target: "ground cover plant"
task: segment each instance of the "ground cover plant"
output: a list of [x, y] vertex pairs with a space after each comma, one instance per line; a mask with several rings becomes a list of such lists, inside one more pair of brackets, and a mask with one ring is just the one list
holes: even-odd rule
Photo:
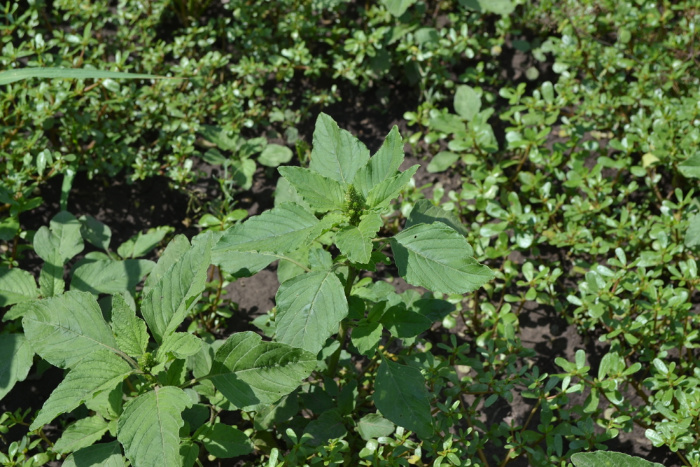
[[[10, 2], [2, 7], [2, 67], [2, 85], [1, 200], [0, 462], [4, 465], [160, 465], [165, 458], [171, 465], [630, 465], [700, 465], [698, 344], [700, 220], [697, 36], [698, 9], [692, 2], [524, 1], [284, 1], [278, 2], [148, 2], [146, 9], [134, 3]], [[153, 216], [182, 194], [182, 213], [160, 224], [130, 225], [90, 197], [125, 204], [126, 217], [140, 209]], [[128, 201], [110, 195], [112, 182], [152, 183], [164, 176], [174, 190]], [[79, 79], [3, 79], [15, 73], [39, 76], [38, 66]], [[83, 79], [109, 70], [151, 75], [131, 81], [115, 75]], [[152, 74], [188, 79], [151, 81]]]

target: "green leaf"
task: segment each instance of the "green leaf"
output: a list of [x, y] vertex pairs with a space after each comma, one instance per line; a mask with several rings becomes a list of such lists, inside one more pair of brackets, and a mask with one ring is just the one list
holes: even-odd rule
[[378, 368], [373, 399], [378, 410], [387, 418], [396, 424], [414, 432], [423, 439], [430, 439], [433, 434], [432, 416], [430, 410], [430, 396], [425, 386], [425, 380], [418, 369], [382, 359], [382, 362]]
[[371, 189], [388, 178], [395, 175], [404, 159], [403, 141], [399, 132], [398, 128], [394, 126], [375, 155], [370, 158], [367, 164], [358, 170], [352, 182], [356, 189], [366, 198]]
[[362, 322], [352, 329], [351, 340], [352, 344], [356, 347], [360, 354], [367, 356], [373, 356], [381, 339], [383, 328], [379, 322]]
[[638, 457], [634, 457], [623, 453], [603, 451], [595, 451], [597, 452], [579, 453], [571, 455], [571, 461], [575, 467], [663, 467], [662, 464], [647, 461]]
[[313, 139], [313, 146], [311, 157], [310, 169], [323, 176], [339, 182], [345, 186], [350, 184], [358, 170], [366, 164], [369, 159], [369, 151], [359, 140], [346, 130], [341, 130], [333, 119], [322, 112], [317, 119]]
[[254, 161], [246, 158], [231, 160], [229, 160], [228, 169], [230, 176], [237, 186], [244, 190], [249, 190], [252, 186], [253, 178], [256, 169], [256, 165]]
[[443, 293], [467, 293], [475, 290], [493, 278], [494, 274], [489, 268], [478, 263], [469, 253], [473, 251], [464, 237], [442, 222], [436, 222], [432, 224], [418, 224], [403, 231], [392, 238], [391, 243], [395, 261], [402, 277], [412, 285], [421, 286], [433, 291]]
[[136, 316], [135, 312], [121, 295], [113, 295], [112, 300], [111, 325], [117, 343], [120, 349], [128, 355], [135, 358], [141, 357], [147, 348], [149, 337], [146, 324], [143, 320]]
[[279, 173], [290, 182], [297, 192], [316, 212], [325, 212], [331, 210], [342, 210], [345, 204], [345, 189], [342, 184], [330, 178], [300, 167], [285, 166], [278, 169]]
[[394, 424], [380, 415], [375, 413], [366, 415], [359, 420], [357, 425], [357, 429], [362, 439], [366, 441], [373, 438], [378, 438], [384, 436], [390, 436], [393, 432], [395, 428]]
[[381, 0], [384, 5], [387, 9], [393, 16], [398, 17], [402, 16], [410, 6], [414, 4], [417, 0]]
[[30, 432], [50, 422], [58, 415], [72, 411], [81, 404], [88, 400], [96, 393], [111, 390], [128, 376], [134, 369], [119, 356], [108, 350], [100, 349], [88, 354], [77, 364], [73, 368], [53, 392], [45, 403], [30, 427]]
[[332, 409], [323, 412], [318, 418], [310, 422], [304, 429], [304, 433], [312, 436], [308, 443], [314, 446], [319, 446], [324, 444], [331, 439], [336, 439], [344, 436], [347, 432], [342, 417], [337, 409]]
[[[453, 213], [447, 211], [425, 199], [421, 199], [415, 203], [409, 215], [405, 225], [405, 229], [418, 224], [431, 224], [435, 222], [441, 222], [447, 225], [459, 233], [466, 236], [469, 232], [457, 216]], [[473, 257], [473, 251], [469, 245], [468, 255]]]
[[201, 443], [209, 453], [218, 458], [231, 458], [251, 453], [254, 449], [251, 440], [240, 430], [231, 426], [220, 423], [215, 423], [212, 428], [204, 433], [201, 438]]
[[691, 248], [695, 247], [700, 245], [700, 214], [696, 214], [689, 220], [689, 227], [686, 232], [684, 241], [685, 245]]
[[41, 227], [35, 234], [33, 243], [36, 253], [45, 261], [56, 266], [62, 266], [69, 260], [82, 251], [84, 246], [80, 230], [81, 226], [79, 221], [70, 213], [63, 211], [52, 218], [49, 228], [45, 227]]
[[443, 172], [453, 167], [456, 161], [458, 161], [460, 157], [458, 154], [448, 151], [441, 151], [433, 157], [427, 167], [427, 171], [430, 173], [438, 173]]
[[232, 335], [217, 351], [209, 374], [216, 388], [232, 403], [240, 409], [257, 405], [272, 403], [297, 388], [302, 380], [308, 376], [315, 367], [317, 362], [314, 354], [281, 343], [263, 342], [260, 336], [252, 332], [245, 332]]
[[278, 253], [282, 254], [293, 251], [306, 243], [308, 237], [319, 223], [315, 215], [298, 205], [290, 203], [285, 203], [251, 218], [226, 230], [212, 250], [212, 255], [216, 258], [235, 252], [253, 253], [257, 252]]
[[504, 16], [510, 14], [514, 11], [515, 7], [510, 0], [459, 0], [460, 4], [469, 9], [474, 10], [479, 12], [494, 13]]
[[38, 298], [39, 292], [34, 278], [31, 273], [17, 268], [9, 269], [2, 267], [0, 270], [0, 307], [2, 307], [29, 301]]
[[84, 292], [70, 291], [62, 295], [32, 302], [24, 314], [22, 322], [25, 334], [36, 353], [53, 365], [62, 368], [72, 367], [94, 352], [101, 349], [117, 352], [116, 341], [104, 318], [94, 295]]
[[270, 167], [277, 167], [282, 164], [287, 163], [292, 159], [293, 153], [291, 149], [285, 146], [274, 144], [268, 144], [258, 158], [258, 162], [263, 165]]
[[42, 267], [39, 278], [39, 292], [41, 296], [45, 298], [57, 296], [61, 294], [65, 291], [65, 284], [63, 277], [64, 269], [62, 265], [58, 265], [47, 262]]
[[469, 121], [471, 121], [475, 115], [479, 113], [481, 106], [481, 99], [478, 93], [471, 87], [467, 85], [461, 85], [457, 87], [454, 99], [454, 106], [455, 110], [460, 116]]
[[71, 289], [88, 292], [95, 294], [116, 294], [124, 292], [134, 293], [136, 285], [153, 269], [155, 263], [148, 260], [127, 259], [123, 261], [100, 260], [82, 264], [75, 269], [71, 282]]
[[102, 438], [108, 427], [108, 422], [99, 416], [91, 416], [77, 421], [65, 429], [62, 434], [53, 447], [53, 451], [63, 454], [69, 453], [91, 445]]
[[182, 257], [191, 247], [190, 243], [184, 235], [177, 235], [170, 241], [158, 260], [155, 266], [144, 282], [143, 295], [147, 294], [152, 288], [162, 280], [163, 276], [171, 270], [179, 262]]
[[180, 466], [182, 461], [179, 452], [180, 439], [179, 431], [183, 424], [182, 413], [184, 409], [191, 406], [192, 402], [188, 395], [181, 389], [172, 386], [160, 387], [141, 395], [127, 403], [117, 425], [117, 438], [124, 447], [126, 455], [133, 465], [143, 467]]
[[196, 354], [202, 349], [202, 340], [193, 334], [178, 332], [167, 335], [164, 339], [162, 344], [158, 349], [156, 357], [156, 361], [163, 362], [167, 361], [168, 354], [172, 354], [176, 358], [183, 359]]
[[277, 311], [276, 321], [277, 329], [276, 340], [283, 343], [306, 350], [314, 354], [319, 352], [328, 338], [337, 332], [340, 322], [347, 316], [348, 308], [343, 286], [333, 271], [329, 270], [322, 270], [300, 275], [280, 285], [276, 295]]
[[678, 168], [682, 175], [688, 178], [700, 178], [700, 153], [697, 153], [686, 160], [678, 166]]
[[131, 258], [137, 258], [145, 255], [155, 248], [165, 237], [168, 234], [174, 230], [171, 226], [162, 226], [150, 229], [145, 233], [140, 232], [136, 235], [119, 246], [117, 250], [118, 255], [124, 259]]
[[79, 218], [81, 225], [81, 234], [84, 239], [91, 244], [106, 251], [108, 250], [111, 239], [111, 231], [109, 227], [91, 216], [87, 215], [84, 215]]
[[[186, 317], [189, 310], [204, 289], [208, 269], [210, 264], [211, 236], [204, 241], [194, 242], [192, 247], [179, 257], [169, 270], [165, 271], [156, 284], [151, 285], [143, 297], [141, 310], [143, 317], [157, 342], [162, 342], [164, 336], [175, 331]], [[179, 241], [174, 248], [180, 253], [181, 246]], [[167, 262], [171, 264], [173, 258], [169, 255]]]
[[0, 334], [0, 362], [0, 401], [13, 388], [16, 382], [23, 381], [26, 377], [33, 364], [33, 360], [34, 352], [24, 334], [14, 333], [12, 334]]
[[382, 317], [380, 321], [393, 336], [399, 338], [409, 338], [417, 336], [421, 333], [430, 328], [433, 322], [424, 316], [416, 312], [408, 310], [402, 305], [397, 305], [388, 309]]
[[156, 75], [109, 71], [90, 69], [62, 68], [38, 67], [25, 67], [27, 68], [16, 69], [0, 72], [0, 85], [7, 84], [26, 79], [33, 78], [39, 78], [54, 79], [58, 78], [71, 79], [185, 79], [180, 78], [160, 76]]
[[117, 441], [112, 441], [114, 442], [98, 444], [83, 448], [70, 455], [63, 463], [63, 467], [93, 466], [106, 467], [124, 467], [125, 464], [123, 458], [120, 446]]
[[335, 242], [341, 253], [347, 256], [350, 261], [361, 264], [370, 262], [373, 245], [372, 241], [383, 224], [383, 221], [380, 215], [374, 212], [371, 212], [362, 217], [358, 226], [346, 226], [337, 233]]
[[417, 170], [420, 165], [414, 165], [405, 171], [397, 175], [385, 180], [374, 187], [369, 193], [367, 197], [367, 205], [371, 208], [376, 208], [381, 207], [397, 197], [409, 182]]

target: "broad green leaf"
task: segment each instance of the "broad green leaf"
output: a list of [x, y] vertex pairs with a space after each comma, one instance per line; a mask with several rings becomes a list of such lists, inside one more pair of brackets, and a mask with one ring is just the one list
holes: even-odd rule
[[409, 338], [417, 336], [421, 333], [429, 329], [433, 322], [421, 314], [414, 311], [407, 310], [405, 306], [401, 305], [390, 307], [381, 318], [381, 322], [384, 326], [394, 337], [403, 338]]
[[108, 422], [100, 416], [91, 416], [77, 421], [65, 429], [62, 434], [53, 447], [53, 451], [63, 454], [69, 453], [91, 445], [102, 438], [108, 427]]
[[87, 215], [84, 215], [79, 218], [81, 225], [81, 234], [84, 239], [91, 244], [106, 251], [108, 250], [111, 239], [111, 231], [109, 227], [91, 216]]
[[125, 259], [130, 258], [137, 258], [145, 255], [155, 248], [165, 237], [168, 234], [174, 230], [171, 226], [162, 226], [150, 229], [145, 233], [140, 232], [136, 235], [125, 242], [118, 247], [117, 252], [119, 256]]
[[57, 296], [61, 294], [65, 291], [65, 282], [63, 278], [64, 269], [62, 265], [58, 265], [48, 262], [44, 263], [40, 272], [39, 281], [39, 292], [42, 297], [47, 298]]
[[325, 177], [338, 181], [345, 186], [350, 184], [358, 170], [366, 164], [369, 159], [369, 151], [360, 141], [347, 131], [340, 129], [335, 121], [328, 114], [321, 113], [317, 119], [313, 139], [313, 147], [311, 155], [310, 169]]
[[378, 367], [373, 398], [375, 405], [382, 415], [397, 425], [413, 431], [424, 440], [431, 438], [433, 433], [432, 417], [430, 410], [430, 396], [425, 386], [424, 378], [418, 369], [382, 359], [382, 363]]
[[71, 411], [89, 399], [95, 394], [104, 391], [110, 391], [133, 371], [132, 367], [120, 357], [111, 351], [100, 349], [88, 354], [77, 364], [73, 367], [63, 380], [53, 392], [45, 403], [30, 427], [30, 430], [34, 430], [50, 422], [57, 416]]
[[511, 0], [459, 0], [459, 3], [466, 8], [480, 12], [489, 13], [489, 12], [498, 14], [503, 16], [511, 14], [515, 8]]
[[337, 332], [340, 322], [347, 316], [348, 306], [343, 286], [332, 270], [314, 271], [294, 278], [280, 285], [276, 295], [277, 311], [276, 321], [277, 329], [276, 340], [283, 343], [306, 350], [315, 355], [319, 352], [328, 338]]
[[441, 151], [432, 158], [429, 163], [427, 167], [427, 171], [431, 173], [438, 173], [443, 172], [453, 167], [456, 161], [458, 161], [460, 157], [458, 154], [448, 151]]
[[136, 315], [135, 311], [129, 306], [124, 298], [120, 295], [113, 295], [112, 301], [111, 326], [117, 343], [120, 349], [128, 355], [135, 358], [141, 357], [146, 350], [149, 339], [146, 323]]
[[342, 210], [345, 204], [345, 189], [342, 184], [335, 180], [301, 167], [284, 166], [278, 169], [279, 173], [290, 182], [297, 192], [310, 205], [312, 209], [318, 212], [325, 212], [331, 210]]
[[361, 219], [358, 226], [346, 226], [337, 233], [336, 238], [336, 245], [343, 254], [347, 256], [350, 261], [357, 263], [369, 263], [374, 245], [372, 241], [383, 224], [383, 221], [380, 215], [374, 212], [370, 212]]
[[153, 287], [161, 281], [164, 275], [168, 272], [179, 262], [182, 257], [191, 247], [190, 243], [184, 235], [177, 235], [170, 241], [161, 255], [153, 269], [144, 282], [143, 295], [147, 294]]
[[387, 9], [393, 16], [398, 17], [402, 16], [410, 6], [414, 4], [417, 0], [381, 0], [384, 5]]
[[231, 458], [251, 453], [253, 449], [252, 443], [246, 434], [234, 427], [220, 423], [215, 423], [212, 428], [201, 435], [201, 441], [206, 450], [217, 458]]
[[370, 158], [367, 164], [358, 170], [352, 182], [356, 189], [366, 198], [371, 189], [388, 178], [395, 175], [404, 159], [403, 141], [397, 127], [394, 126], [375, 155]]
[[31, 78], [37, 78], [54, 79], [58, 78], [67, 79], [185, 79], [180, 78], [160, 76], [156, 75], [109, 71], [90, 69], [62, 68], [40, 67], [27, 67], [0, 72], [0, 85], [7, 84], [18, 81]]
[[26, 377], [33, 363], [34, 352], [24, 335], [19, 333], [11, 334], [0, 334], [0, 367], [0, 401], [13, 388], [16, 382], [23, 381]]
[[34, 278], [31, 273], [17, 268], [9, 269], [2, 267], [0, 270], [0, 307], [2, 307], [33, 300], [39, 296], [39, 291]]
[[418, 165], [414, 165], [405, 171], [381, 182], [370, 191], [367, 197], [367, 205], [371, 208], [377, 208], [386, 204], [398, 196], [403, 189], [404, 189], [419, 167]]
[[684, 241], [685, 245], [692, 248], [700, 245], [700, 214], [696, 214], [689, 220], [689, 227], [686, 232]]
[[168, 354], [172, 354], [176, 358], [183, 359], [196, 354], [202, 349], [202, 340], [193, 334], [178, 332], [167, 335], [164, 339], [162, 344], [158, 349], [156, 357], [156, 361], [163, 362], [167, 361]]
[[395, 261], [402, 277], [412, 285], [421, 286], [433, 291], [443, 293], [467, 293], [475, 290], [493, 278], [494, 274], [489, 268], [479, 263], [469, 254], [473, 251], [464, 237], [442, 222], [436, 222], [432, 224], [419, 224], [404, 230], [392, 238], [391, 243]]
[[71, 282], [71, 289], [88, 292], [95, 294], [117, 294], [123, 292], [133, 293], [137, 284], [153, 269], [155, 263], [148, 260], [127, 259], [122, 261], [100, 260], [82, 264], [74, 270]]
[[112, 441], [114, 442], [98, 444], [86, 447], [79, 450], [70, 455], [63, 463], [63, 467], [82, 467], [86, 466], [97, 467], [124, 467], [125, 463], [123, 459], [121, 448], [117, 441]]
[[252, 332], [235, 333], [220, 347], [216, 353], [209, 376], [218, 390], [232, 403], [240, 409], [257, 405], [272, 403], [297, 388], [302, 380], [308, 376], [315, 367], [317, 362], [315, 355], [298, 348], [294, 348], [282, 343], [263, 342], [261, 336]]
[[188, 395], [181, 389], [172, 386], [158, 387], [130, 401], [125, 405], [124, 410], [118, 421], [117, 430], [117, 438], [124, 447], [126, 455], [133, 465], [143, 467], [179, 466], [182, 462], [179, 452], [180, 441], [179, 432], [184, 423], [182, 413], [184, 409], [191, 406], [192, 402]]
[[[192, 247], [179, 257], [169, 270], [163, 273], [157, 283], [153, 284], [144, 295], [141, 309], [143, 317], [157, 342], [162, 342], [164, 336], [175, 331], [186, 317], [189, 310], [204, 289], [207, 273], [210, 263], [210, 252], [211, 246], [209, 241], [193, 242]], [[168, 263], [174, 259], [169, 256]], [[175, 248], [179, 251], [179, 243]]]
[[116, 340], [104, 318], [94, 295], [84, 292], [70, 291], [60, 296], [36, 301], [29, 304], [29, 309], [25, 311], [22, 321], [26, 336], [35, 352], [50, 363], [61, 368], [73, 367], [90, 354], [103, 348], [112, 352], [117, 352]]
[[571, 461], [575, 467], [663, 467], [662, 464], [647, 461], [638, 457], [634, 457], [623, 453], [603, 451], [595, 451], [597, 452], [579, 453], [571, 455]]
[[257, 166], [253, 160], [245, 158], [238, 159], [230, 160], [227, 166], [231, 178], [237, 186], [244, 190], [248, 190], [252, 187], [253, 177]]
[[315, 215], [300, 206], [289, 203], [285, 203], [249, 219], [226, 230], [212, 250], [212, 256], [217, 257], [233, 252], [256, 253], [260, 252], [271, 253], [286, 253], [297, 249], [305, 243], [309, 235], [319, 223]]
[[87, 399], [84, 404], [87, 409], [99, 415], [108, 420], [116, 420], [122, 412], [123, 405], [124, 391], [123, 382], [119, 382], [111, 391], [105, 391], [95, 394], [91, 399]]
[[688, 159], [678, 166], [678, 168], [682, 175], [688, 178], [700, 178], [700, 152], [699, 152]]
[[310, 422], [304, 429], [304, 434], [311, 435], [311, 438], [308, 442], [313, 446], [319, 446], [324, 444], [329, 440], [343, 437], [347, 432], [342, 417], [337, 409], [332, 409], [323, 412], [318, 418]]
[[455, 110], [460, 116], [469, 121], [471, 121], [475, 115], [479, 113], [481, 106], [481, 99], [477, 92], [471, 87], [467, 85], [461, 85], [457, 87], [454, 99], [454, 106]]
[[377, 438], [383, 436], [390, 436], [393, 432], [396, 426], [390, 421], [378, 414], [367, 414], [358, 421], [357, 429], [362, 438], [366, 441], [373, 438]]
[[352, 329], [351, 340], [352, 343], [362, 355], [369, 356], [373, 356], [381, 339], [383, 328], [379, 322], [362, 322]]
[[34, 248], [37, 254], [45, 261], [56, 266], [62, 266], [68, 261], [83, 250], [84, 246], [80, 231], [81, 225], [79, 221], [70, 213], [63, 211], [52, 218], [49, 229], [45, 226], [40, 228], [35, 234], [33, 242]]
[[292, 159], [293, 153], [291, 149], [285, 146], [274, 144], [268, 144], [258, 158], [258, 162], [263, 165], [270, 167], [277, 167], [282, 164], [287, 163]]
[[[466, 228], [455, 214], [445, 210], [440, 207], [433, 204], [428, 200], [422, 199], [415, 203], [406, 221], [405, 229], [418, 224], [431, 224], [435, 222], [441, 222], [452, 228], [459, 233], [466, 236], [468, 232]], [[470, 246], [468, 250], [468, 255], [473, 257], [473, 251]]]

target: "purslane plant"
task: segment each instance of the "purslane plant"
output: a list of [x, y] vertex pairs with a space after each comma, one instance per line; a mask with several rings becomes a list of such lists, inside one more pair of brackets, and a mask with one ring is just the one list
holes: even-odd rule
[[[68, 372], [29, 426], [34, 431], [63, 414], [73, 412], [83, 404], [92, 411], [66, 428], [53, 450], [68, 455], [67, 465], [108, 461], [123, 465], [122, 452], [133, 465], [193, 465], [203, 445], [210, 455], [222, 458], [250, 453], [254, 447], [248, 434], [219, 420], [222, 410], [264, 411], [279, 399], [295, 390], [313, 371], [333, 380], [351, 352], [357, 360], [367, 355], [377, 377], [361, 390], [370, 393], [359, 412], [371, 438], [376, 424], [385, 432], [396, 424], [427, 440], [438, 434], [431, 413], [432, 400], [421, 371], [390, 352], [383, 337], [408, 342], [450, 311], [443, 301], [417, 294], [398, 296], [387, 283], [361, 278], [362, 272], [390, 262], [387, 250], [389, 244], [400, 275], [413, 285], [444, 293], [471, 293], [493, 277], [490, 269], [474, 260], [457, 219], [440, 209], [425, 204], [413, 209], [403, 230], [389, 239], [378, 235], [383, 225], [382, 213], [410, 180], [417, 167], [400, 172], [404, 143], [395, 127], [373, 158], [363, 144], [338, 126], [329, 116], [322, 114], [317, 121], [310, 167], [282, 167], [278, 169], [288, 183], [285, 202], [223, 232], [204, 232], [190, 241], [179, 235], [168, 244], [157, 263], [131, 258], [129, 244], [137, 250], [138, 238], [119, 250], [119, 256], [110, 254], [108, 228], [88, 216], [79, 220], [64, 211], [54, 218], [50, 228], [40, 228], [34, 239], [35, 250], [46, 261], [37, 286], [30, 273], [17, 269], [5, 270], [0, 278], [4, 304], [17, 303], [3, 319], [21, 320], [23, 332], [0, 333], [0, 343], [10, 356], [11, 384], [26, 377], [35, 355]], [[279, 259], [280, 287], [276, 295], [273, 342], [251, 332], [234, 333], [225, 340], [209, 340], [179, 330], [203, 292], [211, 263], [238, 277], [254, 274]], [[353, 415], [354, 402], [344, 408], [325, 411], [306, 431], [328, 440], [323, 423], [336, 424]], [[84, 249], [83, 239], [107, 252], [91, 253], [74, 268], [69, 290], [64, 292], [63, 267]], [[330, 379], [325, 381], [324, 391], [332, 394]], [[142, 289], [137, 294], [135, 286], [146, 276]]]

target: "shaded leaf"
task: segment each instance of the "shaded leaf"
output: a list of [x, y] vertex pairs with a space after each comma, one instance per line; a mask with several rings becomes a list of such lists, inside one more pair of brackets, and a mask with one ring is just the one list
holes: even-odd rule
[[23, 381], [26, 377], [33, 364], [33, 360], [34, 352], [24, 334], [16, 333], [11, 334], [0, 334], [0, 367], [0, 401], [13, 388], [16, 382]]
[[240, 430], [231, 426], [220, 423], [215, 423], [211, 429], [202, 434], [201, 440], [202, 444], [208, 452], [218, 458], [231, 458], [251, 453], [253, 449], [253, 444], [246, 434]]
[[63, 467], [82, 467], [89, 466], [112, 467], [122, 467], [125, 465], [122, 454], [120, 444], [116, 441], [112, 441], [114, 442], [98, 444], [86, 447], [79, 450], [70, 455], [63, 463]]
[[[469, 234], [466, 228], [454, 213], [447, 211], [425, 199], [421, 199], [415, 203], [406, 221], [404, 229], [411, 227], [418, 224], [431, 224], [435, 222], [441, 222], [447, 225], [462, 235]], [[473, 257], [473, 251], [469, 245], [468, 255]]]
[[381, 411], [382, 415], [398, 425], [415, 432], [420, 438], [427, 439], [432, 437], [433, 431], [432, 418], [430, 410], [430, 396], [425, 386], [425, 382], [420, 370], [383, 359], [378, 369], [373, 399], [377, 409]]
[[111, 231], [108, 226], [89, 215], [84, 215], [79, 218], [81, 225], [80, 231], [82, 236], [86, 241], [95, 246], [104, 250], [108, 250], [111, 239]]

